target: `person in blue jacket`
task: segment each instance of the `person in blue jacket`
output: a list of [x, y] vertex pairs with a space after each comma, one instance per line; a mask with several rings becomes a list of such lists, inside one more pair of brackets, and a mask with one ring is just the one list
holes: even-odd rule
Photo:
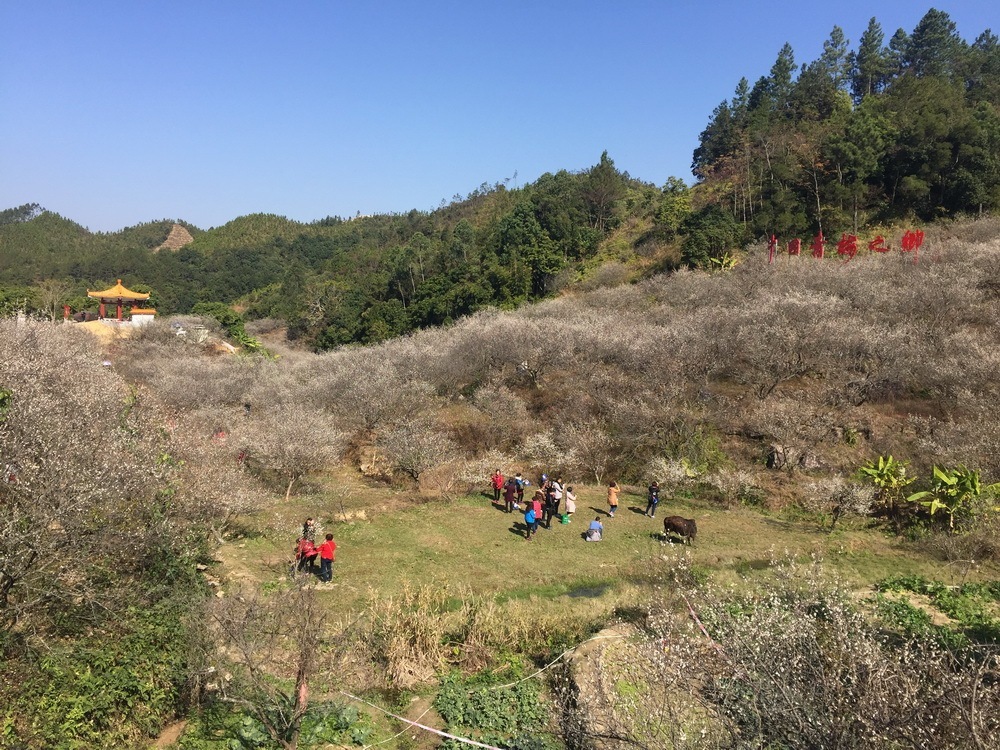
[[538, 520], [534, 508], [532, 504], [528, 504], [527, 509], [524, 515], [524, 520], [526, 527], [526, 540], [530, 541], [537, 532], [538, 526]]

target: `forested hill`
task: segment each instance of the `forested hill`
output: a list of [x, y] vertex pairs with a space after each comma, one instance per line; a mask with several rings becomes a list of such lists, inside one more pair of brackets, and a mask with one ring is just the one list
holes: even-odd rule
[[[247, 215], [207, 231], [173, 220], [156, 221], [112, 233], [96, 233], [33, 204], [0, 212], [0, 315], [22, 306], [51, 313], [57, 303], [87, 307], [86, 289], [111, 285], [119, 277], [130, 287], [153, 292], [153, 304], [164, 314], [190, 311], [198, 303], [225, 303], [251, 318], [276, 318], [287, 323], [289, 334], [320, 350], [351, 342], [375, 342], [421, 327], [441, 325], [486, 306], [509, 307], [550, 295], [573, 284], [606, 284], [686, 265], [724, 264], [751, 241], [774, 234], [782, 241], [824, 233], [828, 239], [878, 225], [879, 231], [1000, 208], [1000, 42], [988, 29], [968, 43], [945, 12], [930, 9], [911, 33], [900, 29], [888, 38], [874, 17], [855, 47], [836, 26], [817, 60], [797, 67], [791, 43], [783, 46], [771, 71], [751, 86], [745, 78], [713, 112], [693, 156], [694, 186], [674, 177], [658, 187], [618, 170], [607, 152], [589, 169], [544, 174], [532, 183], [513, 189], [507, 181], [488, 184], [435, 210], [343, 219], [332, 216], [306, 224], [270, 214]], [[193, 242], [177, 250], [158, 250], [177, 222], [192, 234]]]
[[40, 300], [30, 287], [43, 279], [66, 280], [66, 301], [75, 307], [86, 306], [85, 290], [123, 279], [127, 286], [152, 291], [154, 304], [161, 313], [188, 312], [198, 303], [219, 302], [234, 305], [249, 318], [269, 317], [287, 321], [290, 334], [321, 350], [345, 343], [378, 341], [421, 327], [444, 324], [486, 306], [510, 307], [546, 296], [611, 260], [618, 262], [610, 272], [620, 281], [640, 267], [669, 268], [680, 262], [676, 228], [687, 210], [690, 189], [675, 180], [666, 191], [622, 173], [605, 153], [592, 168], [544, 175], [529, 185], [510, 190], [505, 182], [486, 185], [436, 210], [343, 219], [330, 217], [306, 224], [269, 214], [246, 215], [207, 232], [188, 226], [194, 241], [175, 251], [158, 250], [174, 222], [155, 222], [112, 234], [92, 234], [75, 223], [31, 205], [6, 211], [0, 229], [0, 275], [9, 286], [2, 293], [9, 309], [25, 298]]
[[713, 203], [755, 234], [791, 235], [821, 231], [831, 234], [873, 222], [915, 217], [926, 220], [962, 213], [979, 213], [997, 208], [1000, 198], [1000, 48], [997, 36], [986, 29], [970, 44], [963, 40], [947, 13], [931, 8], [910, 34], [899, 28], [889, 39], [876, 18], [872, 18], [853, 51], [841, 28], [835, 26], [819, 58], [797, 68], [792, 45], [784, 45], [769, 73], [751, 86], [745, 78], [738, 82], [734, 97], [717, 106], [694, 154], [693, 170]]

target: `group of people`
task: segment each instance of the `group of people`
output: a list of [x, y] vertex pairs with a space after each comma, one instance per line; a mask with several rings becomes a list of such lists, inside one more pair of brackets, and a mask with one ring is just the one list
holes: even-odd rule
[[337, 546], [332, 533], [325, 534], [325, 538], [320, 544], [316, 545], [316, 527], [314, 519], [310, 517], [304, 521], [301, 535], [297, 541], [294, 551], [296, 564], [293, 569], [298, 573], [308, 568], [309, 573], [317, 574], [316, 560], [319, 559], [318, 576], [321, 582], [328, 583], [332, 581], [332, 572]]
[[[551, 478], [542, 473], [539, 487], [528, 502], [524, 500], [525, 486], [530, 484], [519, 472], [513, 477], [505, 479], [499, 467], [490, 478], [494, 504], [500, 505], [502, 495], [506, 513], [516, 510], [524, 510], [525, 538], [529, 541], [533, 539], [540, 525], [551, 529], [552, 518], [559, 517], [563, 523], [569, 523], [576, 510], [576, 499], [572, 486], [564, 487], [561, 477]], [[618, 508], [621, 488], [616, 481], [611, 481], [607, 488], [608, 517], [613, 519]], [[654, 518], [659, 501], [660, 488], [657, 481], [653, 481], [648, 489], [645, 516]], [[585, 541], [601, 541], [603, 537], [603, 524], [598, 515], [590, 524], [584, 535]], [[560, 514], [560, 506], [565, 498], [565, 514]]]
[[[561, 477], [551, 478], [543, 474], [538, 488], [529, 501], [523, 503], [523, 498], [514, 504], [513, 509], [523, 510], [526, 529], [525, 534], [527, 541], [533, 539], [540, 525], [544, 524], [545, 529], [551, 528], [552, 520], [557, 517], [562, 523], [569, 523], [576, 510], [576, 499], [572, 486], [564, 486]], [[565, 513], [560, 513], [560, 506], [565, 508]], [[513, 510], [508, 507], [508, 513]]]

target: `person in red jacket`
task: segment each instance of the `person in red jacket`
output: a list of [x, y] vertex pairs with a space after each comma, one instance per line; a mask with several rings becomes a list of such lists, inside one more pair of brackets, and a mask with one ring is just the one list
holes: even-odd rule
[[314, 574], [316, 566], [316, 559], [318, 555], [318, 551], [313, 542], [308, 537], [304, 536], [298, 540], [295, 552], [297, 563], [297, 570], [301, 572], [308, 564], [309, 572]]
[[491, 485], [493, 489], [493, 500], [494, 504], [500, 504], [501, 491], [504, 485], [504, 477], [500, 469], [498, 468], [491, 477]]
[[320, 581], [328, 583], [332, 580], [332, 566], [335, 559], [335, 554], [337, 545], [333, 540], [333, 535], [329, 532], [325, 537], [325, 541], [319, 545], [320, 565]]

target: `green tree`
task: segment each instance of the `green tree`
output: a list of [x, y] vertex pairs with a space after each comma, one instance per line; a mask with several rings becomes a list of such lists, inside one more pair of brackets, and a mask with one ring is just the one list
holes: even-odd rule
[[657, 227], [663, 231], [666, 239], [671, 239], [676, 235], [682, 224], [692, 211], [690, 190], [681, 178], [670, 176], [662, 188], [656, 211], [655, 219]]
[[853, 218], [853, 227], [856, 233], [860, 225], [859, 212], [869, 206], [870, 184], [878, 181], [881, 176], [882, 160], [893, 138], [894, 132], [886, 118], [879, 113], [872, 100], [866, 100], [844, 116], [842, 126], [831, 132], [824, 146], [824, 154], [835, 167], [835, 172], [848, 197]]
[[[723, 101], [714, 109], [708, 124], [699, 137], [699, 144], [693, 153], [692, 170], [695, 175], [701, 179], [708, 177], [712, 166], [716, 164], [720, 159], [733, 153], [738, 143], [737, 130], [732, 111], [727, 101]], [[744, 111], [749, 111], [749, 94], [747, 94], [747, 102], [744, 106]]]
[[498, 227], [499, 259], [509, 268], [512, 297], [518, 299], [543, 296], [547, 290], [548, 280], [562, 267], [562, 258], [555, 244], [542, 228], [535, 216], [530, 202], [522, 202], [516, 206], [512, 212], [501, 220]]
[[880, 92], [886, 83], [889, 67], [887, 51], [884, 47], [884, 33], [876, 18], [872, 17], [860, 41], [858, 50], [849, 55], [850, 77], [850, 88], [855, 101], [860, 103], [865, 96]]
[[21, 206], [0, 211], [0, 225], [16, 223], [29, 222], [45, 210], [38, 203], [29, 203]]
[[897, 213], [904, 214], [909, 211], [928, 219], [957, 211], [951, 189], [956, 177], [956, 153], [959, 137], [959, 126], [969, 117], [964, 102], [964, 93], [959, 85], [941, 77], [925, 77], [905, 76], [894, 84], [884, 102], [886, 117], [899, 124], [896, 136], [887, 151], [886, 189]]
[[966, 44], [957, 33], [955, 24], [946, 12], [931, 8], [923, 17], [915, 28], [906, 45], [903, 60], [904, 67], [917, 76], [949, 76], [956, 72]]
[[397, 299], [391, 299], [384, 301], [377, 301], [361, 314], [362, 341], [369, 344], [377, 343], [403, 334], [410, 329], [409, 319], [401, 301]]
[[975, 41], [966, 55], [965, 77], [967, 89], [971, 102], [987, 102], [1000, 108], [1000, 40], [989, 30], [985, 30]]
[[682, 229], [684, 236], [682, 248], [682, 258], [686, 264], [693, 267], [710, 268], [713, 260], [722, 260], [741, 244], [741, 229], [731, 213], [714, 204], [710, 204], [704, 208], [693, 213], [683, 222]]
[[583, 190], [583, 197], [590, 219], [590, 225], [599, 231], [603, 232], [617, 224], [618, 204], [626, 192], [622, 177], [605, 150], [598, 164], [591, 168], [584, 179]]
[[767, 90], [773, 111], [779, 114], [791, 115], [791, 107], [794, 75], [796, 68], [793, 50], [790, 44], [786, 42], [782, 47], [775, 62], [770, 70], [767, 86]]
[[955, 171], [949, 186], [949, 196], [946, 200], [947, 204], [955, 210], [975, 211], [979, 214], [1000, 208], [1000, 115], [996, 108], [982, 101], [955, 130], [955, 141], [957, 145]]
[[835, 89], [840, 90], [845, 88], [849, 82], [850, 72], [849, 57], [848, 53], [849, 43], [845, 36], [842, 28], [835, 25], [832, 30], [829, 38], [823, 43], [823, 51], [819, 60], [820, 65], [825, 75], [829, 78]]
[[906, 59], [910, 38], [904, 29], [899, 28], [890, 39], [888, 45], [886, 58], [888, 70], [888, 75], [891, 81], [898, 78], [902, 73], [906, 65]]

